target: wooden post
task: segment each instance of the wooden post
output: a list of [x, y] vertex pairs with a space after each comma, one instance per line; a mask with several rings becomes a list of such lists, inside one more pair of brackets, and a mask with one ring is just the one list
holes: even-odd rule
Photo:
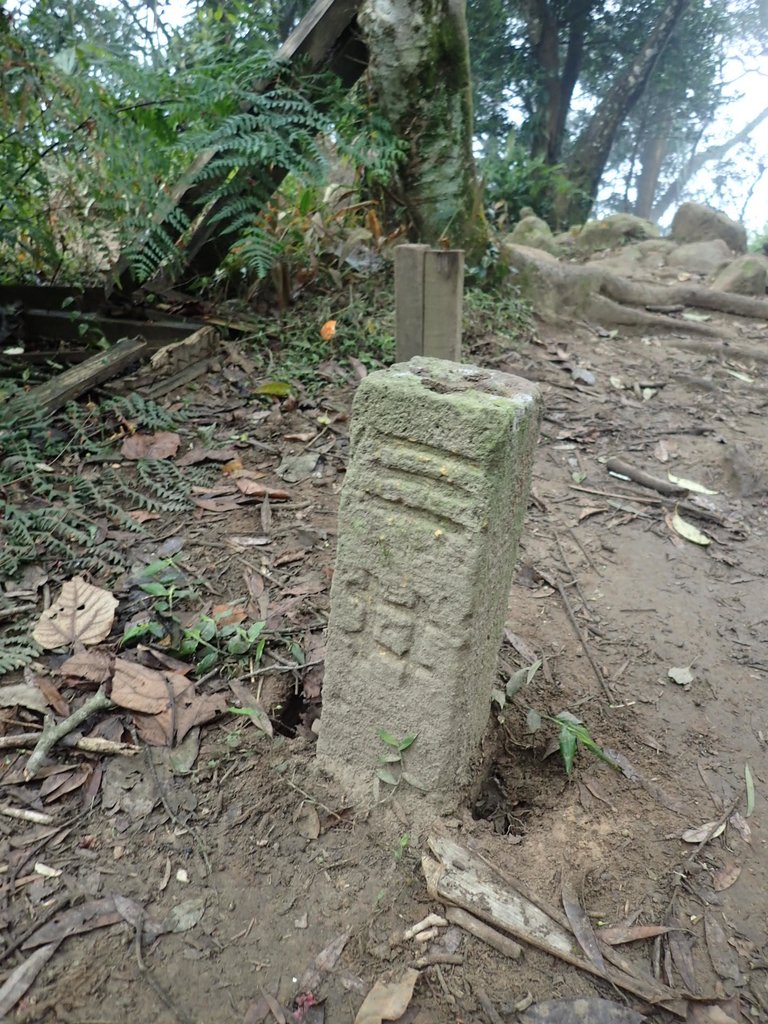
[[398, 362], [407, 361], [414, 356], [425, 356], [460, 361], [461, 354], [464, 254], [462, 250], [447, 250], [431, 249], [425, 245], [400, 245], [395, 252], [396, 353]]

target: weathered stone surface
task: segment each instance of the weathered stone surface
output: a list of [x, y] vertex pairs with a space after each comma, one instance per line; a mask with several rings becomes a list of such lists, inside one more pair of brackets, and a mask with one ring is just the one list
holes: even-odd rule
[[711, 284], [717, 290], [746, 295], [765, 296], [768, 279], [768, 260], [760, 254], [754, 253], [739, 257], [720, 270], [713, 278]]
[[689, 202], [682, 205], [675, 214], [671, 229], [671, 238], [678, 243], [706, 241], [719, 238], [723, 240], [733, 252], [742, 253], [746, 251], [746, 230], [742, 225], [716, 210], [705, 205]]
[[357, 801], [370, 801], [381, 755], [388, 750], [377, 734], [383, 729], [399, 739], [418, 735], [400, 763], [388, 765], [396, 776], [404, 769], [416, 786], [401, 783], [403, 795], [427, 792], [429, 806], [444, 810], [454, 805], [460, 788], [469, 781], [471, 765], [488, 720], [491, 693], [518, 541], [526, 506], [541, 407], [536, 385], [504, 373], [433, 359], [418, 358], [369, 375], [360, 385], [353, 408], [352, 453], [339, 511], [339, 545], [332, 589], [318, 763], [335, 775]]
[[512, 244], [519, 244], [546, 251], [552, 254], [556, 254], [558, 248], [549, 225], [542, 219], [534, 215], [527, 215], [519, 220], [515, 225], [511, 233], [507, 236], [506, 241]]
[[675, 267], [688, 272], [703, 275], [708, 275], [713, 273], [732, 258], [732, 253], [727, 243], [721, 238], [716, 238], [705, 241], [693, 242], [680, 245], [669, 254], [667, 261], [668, 266]]
[[596, 252], [602, 249], [614, 248], [628, 242], [659, 237], [659, 229], [649, 221], [629, 214], [615, 214], [601, 220], [589, 221], [583, 225], [575, 241], [576, 248], [579, 252], [586, 253]]

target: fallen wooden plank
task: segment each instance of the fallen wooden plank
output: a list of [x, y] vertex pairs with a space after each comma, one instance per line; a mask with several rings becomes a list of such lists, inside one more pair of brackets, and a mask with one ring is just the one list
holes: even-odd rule
[[93, 387], [114, 376], [145, 355], [150, 349], [149, 343], [141, 337], [125, 338], [109, 349], [59, 374], [43, 384], [39, 385], [20, 397], [19, 404], [20, 408], [24, 405], [43, 410], [49, 413], [54, 411]]
[[484, 862], [467, 850], [446, 837], [434, 835], [427, 842], [437, 860], [426, 855], [421, 859], [430, 898], [443, 900], [461, 908], [495, 928], [612, 984], [653, 1005], [660, 1005], [681, 1018], [686, 1018], [686, 1004], [681, 994], [649, 977], [645, 978], [611, 967], [602, 972], [574, 951], [578, 948], [573, 934], [531, 901], [501, 882]]
[[97, 335], [113, 343], [130, 336], [141, 335], [145, 340], [163, 345], [182, 340], [203, 326], [199, 321], [128, 319], [92, 314], [81, 316], [76, 312], [44, 309], [26, 309], [21, 314], [22, 329], [20, 334], [25, 341], [42, 338], [54, 338], [62, 341], [77, 340], [81, 341]]

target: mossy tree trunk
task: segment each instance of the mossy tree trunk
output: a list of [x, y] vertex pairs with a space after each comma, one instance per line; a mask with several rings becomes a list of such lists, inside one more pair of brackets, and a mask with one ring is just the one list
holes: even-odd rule
[[410, 147], [400, 173], [400, 199], [410, 215], [415, 241], [466, 249], [469, 264], [483, 252], [488, 240], [488, 229], [482, 213], [481, 193], [472, 151], [472, 105], [465, 0], [364, 0], [358, 19], [370, 52], [368, 77], [373, 100]]

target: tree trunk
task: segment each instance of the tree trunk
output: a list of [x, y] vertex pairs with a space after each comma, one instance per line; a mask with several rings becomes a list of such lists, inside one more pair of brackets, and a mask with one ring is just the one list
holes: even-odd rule
[[746, 125], [725, 142], [711, 146], [701, 152], [692, 154], [676, 178], [656, 200], [652, 210], [652, 219], [659, 220], [671, 206], [679, 203], [689, 181], [706, 165], [724, 159], [732, 148], [748, 139], [751, 134], [768, 116], [768, 107], [765, 107]]
[[401, 201], [410, 214], [415, 239], [428, 243], [465, 249], [470, 263], [484, 251], [489, 235], [482, 211], [481, 194], [472, 151], [472, 106], [465, 0], [364, 0], [358, 19], [370, 53], [368, 77], [374, 101], [398, 134], [408, 141], [411, 148], [400, 170]]
[[671, 0], [662, 10], [647, 40], [638, 54], [626, 63], [593, 113], [587, 126], [575, 142], [573, 153], [569, 161], [569, 179], [578, 191], [575, 195], [569, 196], [566, 208], [560, 212], [563, 220], [571, 223], [585, 220], [591, 208], [617, 132], [623, 121], [641, 95], [657, 61], [690, 1], [686, 0]]
[[637, 179], [637, 197], [632, 211], [636, 216], [650, 220], [652, 215], [653, 201], [657, 189], [660, 172], [668, 150], [669, 136], [669, 126], [665, 121], [657, 124], [642, 144], [640, 158], [640, 172]]

